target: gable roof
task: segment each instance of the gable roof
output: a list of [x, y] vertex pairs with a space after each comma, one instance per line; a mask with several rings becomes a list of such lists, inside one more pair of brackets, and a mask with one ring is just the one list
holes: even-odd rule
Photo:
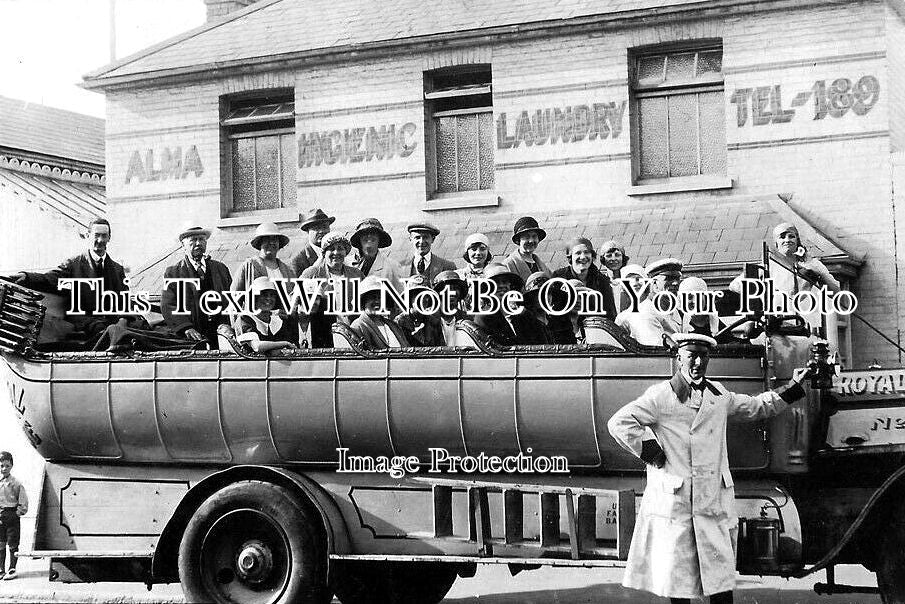
[[48, 157], [75, 161], [95, 165], [95, 169], [104, 170], [104, 119], [11, 98], [0, 96], [0, 149], [19, 150]]
[[359, 57], [362, 51], [453, 37], [465, 38], [495, 34], [525, 37], [536, 31], [565, 26], [625, 21], [632, 18], [670, 15], [710, 7], [718, 8], [739, 7], [750, 10], [753, 3], [740, 0], [446, 0], [440, 1], [406, 0], [261, 0], [252, 5], [87, 74], [83, 85], [87, 88], [100, 88], [117, 83], [174, 75], [212, 73], [237, 66], [322, 57], [337, 53], [355, 51]]
[[[537, 253], [553, 270], [565, 265], [564, 246], [574, 236], [588, 237], [597, 247], [613, 237], [625, 246], [631, 262], [644, 265], [661, 257], [676, 257], [686, 263], [686, 272], [710, 277], [716, 282], [728, 282], [745, 262], [759, 262], [762, 257], [762, 243], [772, 238], [772, 229], [777, 223], [789, 221], [797, 225], [811, 254], [822, 259], [837, 274], [853, 275], [861, 260], [832, 242], [778, 197], [759, 197], [707, 199], [665, 206], [640, 205], [537, 212], [532, 214], [549, 235], [540, 245]], [[488, 213], [436, 223], [442, 231], [431, 251], [464, 267], [462, 243], [470, 233], [480, 232], [488, 236], [491, 250], [498, 261], [516, 249], [511, 240], [513, 224], [519, 215]], [[234, 274], [243, 261], [256, 252], [249, 244], [253, 228], [234, 231], [216, 231], [209, 242], [208, 252], [213, 259], [224, 262]], [[153, 262], [131, 275], [133, 288], [158, 294], [161, 289], [164, 269], [177, 261], [183, 253], [176, 243]], [[406, 232], [407, 222], [383, 223], [395, 240], [389, 254], [394, 261], [404, 262], [411, 252]], [[298, 228], [283, 227], [291, 242], [280, 252], [280, 258], [287, 263], [307, 242]]]

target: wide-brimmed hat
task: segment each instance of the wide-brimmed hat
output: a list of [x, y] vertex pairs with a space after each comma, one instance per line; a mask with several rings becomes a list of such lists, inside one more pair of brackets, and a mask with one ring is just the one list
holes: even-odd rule
[[474, 233], [467, 237], [464, 244], [464, 251], [462, 256], [465, 261], [469, 263], [468, 250], [475, 244], [481, 244], [487, 248], [487, 256], [485, 264], [490, 262], [493, 257], [493, 255], [491, 251], [488, 237], [482, 233]]
[[440, 229], [430, 223], [424, 222], [416, 222], [408, 225], [407, 230], [409, 233], [416, 232], [426, 232], [430, 233], [433, 237], [437, 237], [440, 233]]
[[379, 293], [383, 289], [383, 285], [386, 281], [386, 279], [373, 276], [366, 276], [359, 284], [359, 303], [363, 305], [364, 299], [366, 294], [377, 292]]
[[300, 215], [300, 223], [299, 228], [306, 231], [315, 224], [323, 222], [327, 222], [328, 224], [332, 224], [336, 218], [325, 214], [319, 207], [310, 211], [306, 214]]
[[446, 287], [457, 287], [464, 296], [467, 292], [468, 288], [467, 282], [454, 270], [446, 270], [437, 274], [433, 282], [433, 287], [435, 291], [440, 292]]
[[351, 244], [348, 238], [343, 234], [337, 231], [333, 231], [324, 235], [320, 245], [321, 249], [325, 252], [332, 246], [338, 243], [342, 245], [346, 248], [347, 253], [351, 251]]
[[277, 292], [275, 284], [266, 276], [260, 276], [253, 280], [251, 287], [251, 291], [254, 296], [264, 291], [272, 291]]
[[518, 244], [520, 235], [526, 232], [533, 231], [537, 231], [540, 242], [541, 241], [546, 238], [546, 231], [540, 227], [537, 221], [531, 216], [519, 218], [515, 223], [513, 230], [513, 234], [512, 239], [513, 243]]
[[486, 266], [484, 272], [484, 277], [488, 279], [493, 279], [506, 278], [513, 282], [515, 289], [522, 290], [524, 287], [524, 281], [520, 275], [514, 272], [505, 265], [500, 263], [493, 263]]
[[614, 240], [608, 240], [600, 247], [601, 255], [605, 256], [607, 252], [613, 250], [618, 250], [622, 253], [623, 261], [623, 268], [627, 265], [630, 257], [626, 254], [625, 247], [620, 243]]
[[375, 233], [379, 235], [378, 248], [384, 248], [392, 245], [392, 237], [383, 228], [379, 220], [375, 218], [367, 218], [358, 224], [354, 232], [349, 239], [352, 246], [357, 249], [360, 249], [360, 239], [364, 234], [371, 233]]
[[664, 258], [655, 261], [647, 265], [645, 268], [648, 277], [653, 278], [661, 274], [668, 273], [681, 273], [684, 264], [679, 260], [674, 258]]
[[279, 240], [279, 247], [282, 248], [286, 246], [289, 242], [289, 237], [282, 233], [280, 231], [276, 224], [271, 222], [265, 222], [258, 226], [253, 237], [250, 242], [251, 246], [256, 249], [260, 250], [263, 238], [268, 237], [277, 237]]
[[211, 235], [211, 231], [210, 230], [200, 226], [188, 226], [183, 228], [178, 237], [179, 242], [186, 238], [199, 235], [204, 237], [205, 239], [209, 239]]

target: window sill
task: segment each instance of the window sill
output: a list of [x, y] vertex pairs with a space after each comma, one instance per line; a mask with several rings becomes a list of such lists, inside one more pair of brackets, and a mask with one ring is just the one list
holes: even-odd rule
[[630, 196], [708, 190], [731, 189], [734, 184], [734, 178], [723, 176], [704, 176], [700, 177], [665, 179], [661, 181], [635, 185], [628, 188], [626, 194]]
[[299, 221], [299, 211], [292, 209], [284, 208], [277, 210], [268, 210], [236, 216], [221, 217], [216, 223], [216, 227], [220, 228], [225, 227], [256, 225], [266, 222], [282, 223], [295, 222]]
[[430, 198], [422, 208], [423, 211], [430, 211], [466, 208], [483, 207], [497, 207], [500, 203], [500, 197], [492, 191], [477, 191], [475, 192], [445, 193], [437, 194]]

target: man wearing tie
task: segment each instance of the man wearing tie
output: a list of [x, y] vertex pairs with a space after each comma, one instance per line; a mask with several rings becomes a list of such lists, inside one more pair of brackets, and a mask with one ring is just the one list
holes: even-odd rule
[[217, 335], [233, 336], [233, 331], [229, 324], [229, 316], [224, 312], [212, 316], [203, 312], [200, 307], [200, 296], [207, 291], [223, 292], [230, 290], [232, 279], [228, 268], [222, 263], [212, 259], [206, 255], [206, 248], [211, 232], [199, 226], [192, 226], [182, 231], [179, 236], [185, 254], [179, 262], [165, 269], [164, 279], [199, 279], [200, 287], [189, 285], [185, 286], [185, 305], [190, 314], [176, 314], [177, 306], [177, 282], [164, 287], [161, 296], [161, 311], [169, 328], [177, 334], [187, 339], [198, 341], [205, 340], [216, 349]]
[[420, 275], [427, 277], [429, 287], [432, 286], [434, 278], [440, 273], [447, 270], [456, 270], [455, 263], [431, 253], [431, 248], [435, 239], [440, 232], [438, 228], [428, 223], [414, 223], [407, 227], [414, 254], [402, 265], [403, 275], [411, 276]]
[[[107, 255], [107, 247], [111, 237], [111, 225], [106, 219], [96, 218], [89, 223], [87, 238], [89, 242], [88, 250], [63, 262], [56, 268], [47, 273], [20, 272], [14, 275], [14, 281], [26, 287], [49, 293], [60, 294], [68, 297], [69, 293], [58, 288], [58, 280], [67, 278], [82, 279], [102, 279], [103, 291], [121, 292], [128, 290], [125, 280], [125, 268]], [[96, 285], [93, 289], [87, 281], [73, 286], [78, 288], [77, 299], [84, 314], [76, 314], [66, 313], [65, 318], [78, 331], [82, 331], [90, 342], [109, 325], [116, 322], [119, 317], [114, 315], [96, 316]]]

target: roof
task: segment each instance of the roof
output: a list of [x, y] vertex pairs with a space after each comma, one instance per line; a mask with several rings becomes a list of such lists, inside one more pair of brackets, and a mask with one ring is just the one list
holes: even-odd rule
[[[659, 207], [637, 204], [633, 206], [538, 212], [532, 214], [547, 232], [547, 237], [540, 245], [537, 253], [553, 270], [565, 264], [564, 245], [573, 237], [582, 235], [598, 246], [608, 239], [615, 239], [624, 245], [632, 263], [644, 264], [668, 256], [679, 258], [686, 263], [687, 272], [721, 277], [734, 276], [741, 263], [761, 261], [763, 241], [772, 239], [772, 229], [778, 223], [788, 221], [797, 224], [810, 253], [825, 260], [831, 269], [841, 265], [858, 266], [860, 260], [833, 243], [778, 197], [733, 198], [727, 197]], [[491, 251], [498, 260], [516, 249], [511, 240], [513, 224], [519, 215], [488, 213], [436, 223], [442, 231], [431, 251], [464, 266], [461, 247], [467, 235], [480, 231], [489, 237]], [[245, 259], [256, 252], [249, 244], [253, 229], [237, 231], [216, 231], [209, 242], [208, 251], [212, 258], [226, 264], [234, 273]], [[181, 249], [175, 243], [172, 249], [164, 251], [158, 259], [132, 274], [132, 287], [154, 293], [161, 290], [164, 269], [181, 258]], [[383, 223], [394, 240], [390, 253], [394, 260], [402, 262], [410, 252], [406, 229], [407, 222]], [[280, 253], [280, 258], [287, 262], [306, 244], [305, 236], [297, 229], [285, 228], [291, 242]]]
[[104, 146], [105, 123], [103, 119], [43, 105], [0, 96], [0, 147], [16, 150], [22, 150], [47, 156], [78, 161], [103, 167], [105, 161]]
[[0, 163], [0, 191], [12, 192], [26, 201], [39, 204], [43, 208], [49, 210], [78, 225], [85, 227], [95, 218], [104, 216], [106, 212], [105, 187], [99, 182], [57, 178], [43, 174], [33, 173], [26, 170], [9, 168], [8, 164]]
[[735, 0], [511, 0], [504, 1], [476, 0], [341, 0], [261, 0], [248, 7], [101, 68], [85, 76], [87, 88], [101, 87], [120, 81], [191, 72], [201, 74], [241, 64], [256, 64], [353, 51], [361, 57], [361, 51], [454, 36], [462, 38], [493, 33], [526, 36], [531, 32], [554, 27], [619, 21], [635, 17], [659, 16], [711, 6], [739, 6], [749, 9], [752, 3]]

